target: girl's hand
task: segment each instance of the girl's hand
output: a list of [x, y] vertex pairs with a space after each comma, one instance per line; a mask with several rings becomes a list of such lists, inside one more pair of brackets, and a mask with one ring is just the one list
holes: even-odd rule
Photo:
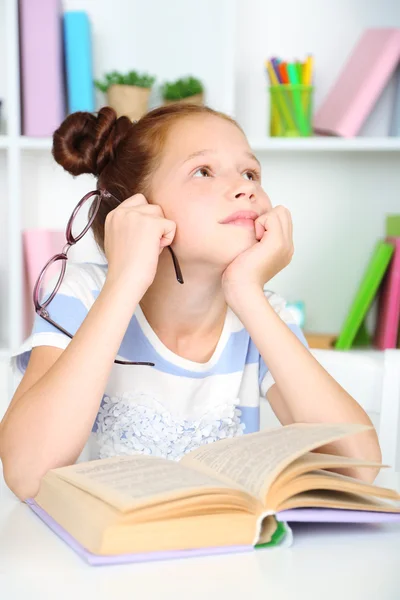
[[294, 252], [292, 232], [292, 222], [289, 210], [282, 206], [276, 206], [268, 212], [261, 215], [255, 222], [255, 231], [258, 242], [235, 258], [225, 270], [222, 277], [222, 283], [227, 301], [231, 294], [243, 293], [250, 288], [258, 288], [262, 290], [265, 284], [290, 263]]
[[134, 286], [135, 291], [139, 287], [143, 295], [153, 281], [156, 273], [159, 256], [165, 247], [170, 245], [174, 238], [176, 230], [176, 223], [165, 218], [162, 209], [159, 205], [150, 205], [143, 194], [135, 194], [123, 202], [107, 215], [105, 223], [104, 246], [108, 265], [107, 280], [122, 280], [125, 286]]

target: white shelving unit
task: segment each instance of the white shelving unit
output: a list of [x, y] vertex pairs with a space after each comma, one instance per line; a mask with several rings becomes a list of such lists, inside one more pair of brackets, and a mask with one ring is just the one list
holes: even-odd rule
[[317, 136], [308, 138], [250, 138], [250, 142], [253, 149], [258, 152], [282, 151], [289, 152], [339, 152], [343, 153], [352, 152], [400, 152], [400, 138], [380, 137], [360, 137], [348, 139], [330, 137]]
[[[287, 0], [284, 18], [280, 4], [269, 0], [179, 0], [166, 3], [159, 0], [114, 0], [110, 9], [109, 0], [63, 0], [64, 9], [82, 9], [88, 12], [92, 24], [94, 74], [96, 78], [115, 68], [122, 71], [134, 68], [156, 74], [158, 82], [188, 73], [196, 74], [206, 82], [208, 104], [235, 117], [244, 129], [263, 166], [263, 184], [273, 203], [287, 205], [293, 215], [296, 253], [290, 267], [276, 277], [270, 286], [289, 300], [303, 299], [306, 305], [308, 329], [318, 332], [337, 332], [343, 320], [375, 240], [384, 234], [386, 213], [400, 212], [400, 138], [386, 137], [395, 87], [390, 82], [357, 139], [318, 137], [303, 139], [273, 139], [266, 136], [269, 106], [264, 60], [271, 55], [302, 59], [312, 50], [316, 63], [314, 107], [318, 107], [362, 31], [368, 27], [400, 27], [400, 6], [391, 0], [339, 0], [335, 2], [308, 0]], [[28, 138], [20, 135], [20, 98], [17, 0], [0, 0], [0, 98], [4, 100], [3, 125], [0, 131], [0, 184], [2, 221], [0, 227], [0, 358], [19, 345], [24, 335], [21, 315], [23, 309], [21, 231], [29, 227], [47, 227], [64, 229], [70, 213], [80, 197], [96, 185], [92, 177], [84, 176], [74, 179], [63, 171], [51, 158], [51, 138]], [[73, 258], [89, 260], [95, 256], [94, 247], [84, 241], [77, 246]], [[150, 104], [158, 104], [157, 85]], [[371, 353], [378, 366], [381, 360], [380, 353]], [[97, 105], [101, 106], [103, 98], [97, 95]]]
[[[249, 142], [252, 148], [259, 153], [272, 151], [295, 152], [396, 152], [400, 153], [400, 138], [390, 137], [359, 137], [347, 139], [326, 136], [315, 136], [308, 138], [277, 138], [265, 137], [263, 138], [249, 137]], [[0, 136], [0, 149], [5, 149], [15, 144], [20, 149], [51, 151], [52, 145], [52, 138], [48, 137], [40, 138], [36, 138], [21, 136], [14, 139], [8, 136]]]

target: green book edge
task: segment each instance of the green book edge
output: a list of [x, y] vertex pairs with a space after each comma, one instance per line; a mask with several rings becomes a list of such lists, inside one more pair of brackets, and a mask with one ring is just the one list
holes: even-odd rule
[[399, 237], [400, 237], [400, 214], [388, 214], [386, 217], [386, 236]]
[[270, 541], [265, 543], [255, 545], [255, 549], [259, 549], [278, 545], [284, 538], [286, 535], [286, 526], [284, 522], [277, 521], [277, 528], [273, 534]]
[[[351, 306], [343, 325], [339, 336], [335, 344], [335, 349], [344, 350], [350, 349], [355, 340], [357, 341], [357, 334], [364, 321], [381, 282], [389, 265], [394, 249], [393, 245], [383, 241], [378, 241], [375, 247]], [[367, 342], [365, 331], [361, 331], [358, 340], [363, 346]]]

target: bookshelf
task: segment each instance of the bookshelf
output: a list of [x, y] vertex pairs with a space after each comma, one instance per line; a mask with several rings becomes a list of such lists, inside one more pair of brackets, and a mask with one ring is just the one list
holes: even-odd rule
[[[292, 212], [295, 235], [295, 255], [291, 265], [271, 283], [271, 287], [289, 300], [305, 300], [309, 328], [316, 332], [337, 332], [353, 296], [359, 278], [376, 238], [383, 235], [385, 213], [399, 212], [400, 171], [399, 167], [400, 139], [386, 137], [394, 86], [389, 84], [358, 137], [350, 140], [325, 137], [302, 139], [274, 139], [267, 137], [268, 107], [267, 81], [264, 72], [264, 59], [274, 54], [289, 58], [303, 57], [312, 50], [316, 58], [315, 107], [321, 102], [362, 30], [367, 27], [400, 26], [400, 14], [393, 0], [359, 0], [318, 3], [312, 0], [287, 0], [285, 10], [292, 18], [283, 24], [281, 6], [271, 0], [203, 0], [202, 4], [181, 0], [165, 3], [160, 0], [115, 0], [111, 11], [109, 0], [63, 0], [63, 9], [85, 9], [89, 14], [93, 31], [93, 60], [95, 78], [114, 68], [146, 70], [157, 75], [158, 82], [187, 73], [196, 74], [205, 80], [208, 104], [235, 117], [244, 129], [263, 166], [263, 183], [274, 204], [285, 204]], [[0, 358], [5, 356], [22, 341], [22, 269], [21, 230], [27, 227], [48, 227], [64, 229], [68, 216], [79, 198], [94, 186], [94, 179], [87, 175], [74, 179], [60, 168], [51, 157], [51, 138], [32, 138], [20, 136], [20, 89], [19, 76], [17, 0], [0, 0], [0, 97], [5, 101], [0, 132], [0, 178], [1, 210], [5, 217], [0, 225]], [[70, 256], [78, 260], [96, 260], [95, 246], [83, 240]], [[150, 107], [159, 103], [156, 86]], [[103, 96], [96, 91], [97, 107], [103, 103]], [[372, 360], [380, 361], [379, 353], [372, 353]]]

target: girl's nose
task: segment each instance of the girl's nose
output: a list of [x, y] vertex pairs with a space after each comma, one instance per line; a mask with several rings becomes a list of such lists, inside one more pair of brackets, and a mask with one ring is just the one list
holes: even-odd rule
[[247, 181], [243, 181], [237, 188], [234, 195], [235, 195], [235, 199], [242, 198], [247, 198], [250, 200], [255, 200], [255, 194], [254, 185], [251, 181], [245, 182]]

